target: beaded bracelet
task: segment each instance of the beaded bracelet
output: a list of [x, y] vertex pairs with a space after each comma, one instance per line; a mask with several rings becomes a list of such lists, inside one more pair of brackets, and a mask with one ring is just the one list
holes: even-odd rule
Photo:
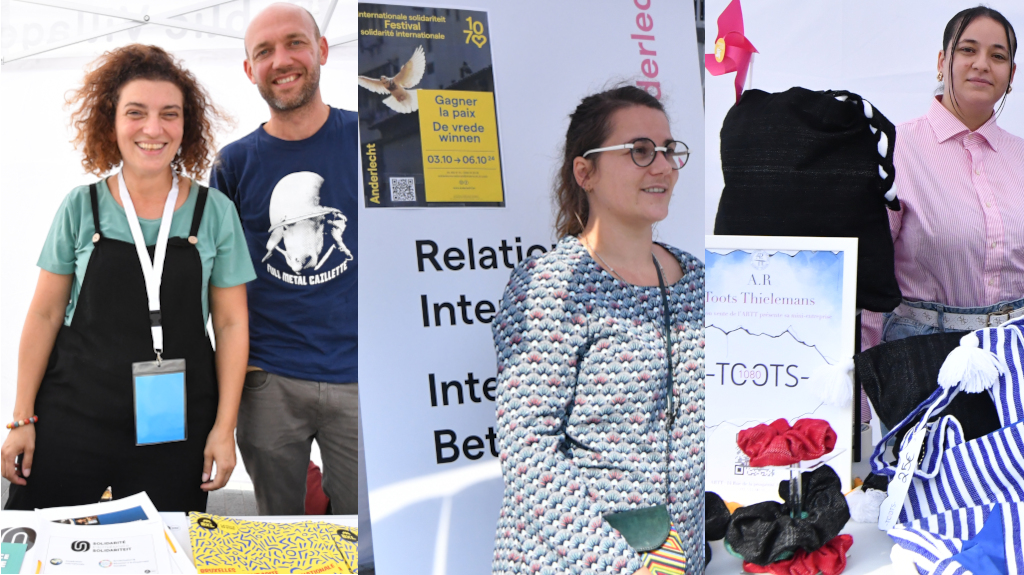
[[38, 420], [38, 416], [34, 415], [29, 418], [19, 421], [15, 421], [6, 425], [6, 429], [14, 429], [32, 423], [36, 423]]

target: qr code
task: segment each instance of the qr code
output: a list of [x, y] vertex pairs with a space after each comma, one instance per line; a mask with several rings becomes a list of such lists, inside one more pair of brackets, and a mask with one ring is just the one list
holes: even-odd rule
[[411, 177], [390, 177], [391, 202], [403, 202], [416, 201], [416, 196], [415, 179]]

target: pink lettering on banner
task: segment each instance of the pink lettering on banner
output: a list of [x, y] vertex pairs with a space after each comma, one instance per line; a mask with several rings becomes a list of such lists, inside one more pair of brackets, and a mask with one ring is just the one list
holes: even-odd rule
[[657, 63], [651, 56], [656, 56], [657, 52], [654, 48], [655, 37], [653, 33], [654, 21], [651, 15], [645, 12], [651, 7], [652, 0], [634, 0], [634, 4], [641, 12], [636, 15], [636, 25], [642, 34], [634, 33], [629, 37], [637, 42], [639, 54], [642, 58], [640, 62], [640, 70], [644, 77], [650, 80], [637, 80], [635, 84], [656, 98], [660, 100], [661, 96], [660, 81], [654, 80], [658, 75], [659, 71]]
[[658, 67], [656, 62], [652, 59], [644, 59], [641, 65], [641, 70], [644, 75], [649, 78], [655, 78], [658, 74]]
[[650, 31], [653, 27], [653, 19], [647, 14], [643, 13], [639, 13], [636, 18], [637, 25], [639, 29], [645, 32]]

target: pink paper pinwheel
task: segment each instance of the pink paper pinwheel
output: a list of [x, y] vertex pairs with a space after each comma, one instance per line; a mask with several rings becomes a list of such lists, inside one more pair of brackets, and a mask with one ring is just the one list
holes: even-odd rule
[[736, 72], [735, 84], [736, 100], [740, 99], [747, 74], [752, 53], [758, 52], [744, 35], [744, 30], [740, 0], [732, 0], [717, 20], [718, 26], [718, 34], [714, 46], [714, 54], [705, 54], [705, 64], [707, 72], [715, 76], [732, 72]]

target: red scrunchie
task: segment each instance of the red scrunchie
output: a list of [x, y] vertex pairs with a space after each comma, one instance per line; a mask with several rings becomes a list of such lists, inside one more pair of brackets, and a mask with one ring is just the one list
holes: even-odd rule
[[738, 435], [738, 444], [743, 453], [750, 457], [750, 467], [756, 467], [789, 465], [797, 462], [816, 459], [834, 450], [837, 436], [827, 421], [818, 419], [799, 419], [792, 428], [785, 419], [779, 419], [768, 425], [762, 424], [740, 431]]
[[762, 566], [747, 562], [742, 563], [744, 571], [751, 573], [768, 573], [774, 575], [816, 575], [820, 572], [824, 575], [838, 575], [844, 571], [846, 566], [846, 554], [853, 543], [852, 535], [843, 534], [834, 538], [816, 551], [808, 552], [799, 548], [791, 559], [776, 562], [766, 566]]

